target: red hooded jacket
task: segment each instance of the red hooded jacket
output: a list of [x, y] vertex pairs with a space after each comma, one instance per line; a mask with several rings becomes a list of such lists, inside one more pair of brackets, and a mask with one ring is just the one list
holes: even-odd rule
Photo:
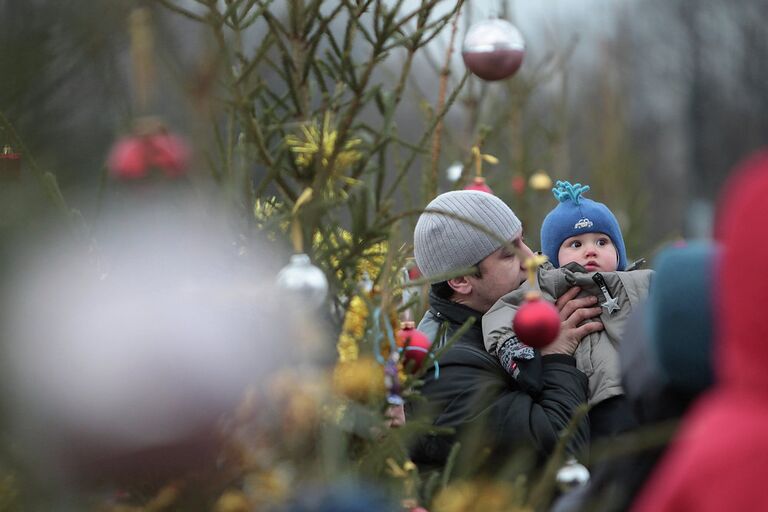
[[717, 376], [717, 385], [699, 401], [686, 419], [675, 441], [633, 506], [635, 512], [693, 511], [768, 510], [768, 491], [765, 474], [768, 466], [768, 150], [749, 158], [735, 173], [722, 200], [716, 235], [724, 251], [716, 269], [714, 307], [716, 313], [714, 366]]

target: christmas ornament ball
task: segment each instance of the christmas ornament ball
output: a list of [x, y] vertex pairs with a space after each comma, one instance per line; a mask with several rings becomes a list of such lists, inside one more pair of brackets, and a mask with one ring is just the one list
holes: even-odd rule
[[449, 166], [446, 170], [446, 175], [448, 179], [452, 182], [458, 181], [462, 174], [463, 170], [463, 166], [461, 162], [455, 162]]
[[531, 296], [519, 309], [513, 320], [513, 329], [520, 341], [533, 348], [542, 348], [553, 342], [559, 334], [560, 328], [560, 318], [557, 309], [550, 303], [538, 296]]
[[403, 348], [403, 364], [405, 368], [410, 368], [414, 372], [418, 371], [421, 367], [425, 358], [429, 352], [432, 342], [426, 334], [416, 329], [410, 325], [406, 325], [404, 328], [398, 331], [396, 336], [398, 345]]
[[590, 478], [590, 474], [588, 469], [574, 459], [568, 459], [565, 463], [558, 471], [555, 478], [559, 488], [563, 493], [586, 484]]
[[529, 179], [529, 185], [533, 190], [540, 191], [548, 191], [552, 188], [553, 184], [552, 180], [549, 176], [546, 171], [540, 169], [533, 174]]
[[463, 190], [471, 190], [485, 192], [490, 194], [494, 194], [492, 190], [487, 184], [483, 177], [478, 176], [474, 178], [473, 182], [466, 186]]
[[186, 172], [190, 158], [190, 149], [184, 138], [169, 132], [162, 131], [143, 135], [134, 135], [121, 138], [116, 142], [111, 150], [107, 161], [107, 165], [112, 175], [118, 179], [129, 180], [140, 179], [146, 177], [150, 169], [154, 167], [160, 170], [167, 176], [171, 178], [181, 176]]
[[[5, 341], [0, 366], [0, 399], [7, 408], [8, 429], [24, 465], [38, 480], [58, 489], [132, 485], [152, 475], [157, 481], [215, 467], [220, 451], [222, 417], [235, 411], [247, 389], [263, 389], [271, 374], [291, 365], [310, 364], [314, 349], [305, 343], [310, 337], [320, 350], [323, 327], [307, 312], [294, 309], [295, 301], [273, 285], [276, 260], [269, 246], [254, 244], [247, 256], [234, 256], [229, 210], [193, 196], [181, 196], [169, 203], [166, 197], [131, 197], [123, 207], [117, 203], [90, 226], [100, 243], [90, 249], [55, 231], [20, 242], [9, 257], [16, 272], [1, 292], [0, 337]], [[274, 350], [290, 341], [291, 351]], [[56, 254], [56, 265], [50, 265], [49, 254]]]
[[147, 173], [149, 165], [145, 156], [144, 143], [140, 138], [132, 137], [124, 137], [117, 141], [111, 150], [108, 159], [107, 165], [112, 175], [120, 179], [130, 180], [144, 178]]
[[305, 304], [312, 308], [318, 307], [325, 301], [328, 290], [328, 282], [326, 277], [322, 270], [313, 264], [307, 254], [302, 253], [292, 255], [289, 264], [282, 269], [277, 276], [277, 284], [279, 288], [294, 294], [304, 301]]
[[181, 137], [171, 133], [158, 133], [147, 138], [146, 142], [149, 146], [148, 153], [149, 159], [152, 164], [160, 169], [169, 177], [176, 177], [184, 174], [188, 166], [190, 158], [190, 150], [185, 140]]
[[525, 192], [526, 182], [525, 178], [521, 175], [518, 174], [513, 177], [511, 181], [511, 188], [517, 195], [521, 195]]
[[14, 151], [10, 145], [4, 145], [0, 150], [0, 179], [18, 180], [20, 176], [21, 166], [21, 154]]
[[514, 75], [522, 65], [525, 51], [525, 45], [522, 35], [516, 27], [507, 21], [499, 19], [492, 19], [477, 23], [470, 28], [463, 43], [462, 56], [466, 66], [477, 76], [483, 80], [494, 81], [508, 78]]

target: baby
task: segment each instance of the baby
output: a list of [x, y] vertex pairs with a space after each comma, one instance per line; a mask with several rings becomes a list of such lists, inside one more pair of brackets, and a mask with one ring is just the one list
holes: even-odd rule
[[[621, 339], [625, 322], [631, 310], [647, 296], [652, 270], [627, 271], [626, 250], [618, 222], [612, 212], [604, 204], [582, 197], [589, 187], [558, 180], [553, 192], [559, 203], [545, 218], [541, 230], [542, 251], [551, 261], [537, 271], [537, 284], [544, 298], [552, 302], [574, 286], [581, 287], [581, 295], [590, 294], [598, 297], [598, 303], [603, 309], [600, 319], [605, 330], [586, 336], [579, 345], [574, 355], [578, 368], [585, 373], [589, 381], [590, 422], [593, 438], [619, 433], [634, 426], [634, 419], [621, 387], [617, 346]], [[482, 322], [485, 346], [489, 353], [499, 358], [502, 365], [514, 378], [520, 380], [520, 363], [534, 358], [535, 351], [518, 340], [512, 329], [512, 320], [530, 286], [524, 286], [503, 296], [484, 316]]]

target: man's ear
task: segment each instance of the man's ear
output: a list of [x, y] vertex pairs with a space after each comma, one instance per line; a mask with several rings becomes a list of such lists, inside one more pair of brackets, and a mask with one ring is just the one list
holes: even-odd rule
[[455, 293], [463, 295], [467, 295], [471, 294], [472, 290], [472, 283], [469, 281], [468, 276], [462, 276], [447, 280], [448, 285], [453, 289]]

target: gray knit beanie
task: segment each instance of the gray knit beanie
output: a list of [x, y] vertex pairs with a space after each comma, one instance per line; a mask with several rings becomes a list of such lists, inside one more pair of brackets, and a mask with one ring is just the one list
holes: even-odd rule
[[[414, 250], [416, 263], [423, 276], [430, 278], [472, 266], [476, 264], [501, 247], [504, 241], [510, 241], [521, 234], [522, 227], [520, 221], [509, 207], [499, 198], [486, 192], [465, 190], [443, 193], [430, 202], [419, 218], [414, 233]], [[460, 217], [485, 228], [497, 236], [494, 237], [456, 217]]]

